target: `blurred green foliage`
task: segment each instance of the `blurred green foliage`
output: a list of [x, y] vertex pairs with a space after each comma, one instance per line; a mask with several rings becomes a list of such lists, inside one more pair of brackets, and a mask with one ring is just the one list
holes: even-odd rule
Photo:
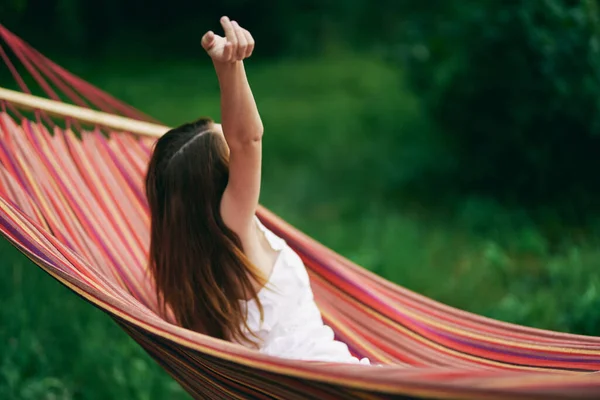
[[[1, 22], [67, 67], [117, 97], [172, 126], [204, 115], [219, 116], [218, 86], [211, 67], [199, 48], [199, 37], [224, 13], [241, 20], [257, 37], [257, 56], [247, 63], [248, 72], [266, 128], [264, 147], [264, 181], [261, 202], [308, 234], [356, 262], [397, 283], [455, 307], [514, 323], [581, 334], [600, 335], [600, 302], [598, 188], [594, 177], [599, 165], [599, 12], [595, 1], [537, 0], [522, 2], [485, 1], [303, 0], [294, 2], [230, 0], [208, 4], [178, 0], [167, 3], [155, 1], [12, 0], [0, 3]], [[112, 321], [45, 275], [2, 241], [0, 271], [0, 399], [141, 399], [186, 398], [185, 394]]]
[[[399, 284], [453, 306], [500, 319], [538, 327], [585, 334], [600, 334], [598, 254], [598, 235], [563, 228], [558, 239], [551, 241], [524, 209], [508, 209], [489, 199], [467, 196], [442, 216], [426, 207], [411, 202], [390, 201], [388, 188], [436, 161], [414, 156], [429, 149], [426, 138], [433, 132], [420, 101], [406, 88], [405, 80], [389, 64], [356, 54], [337, 57], [266, 63], [248, 63], [248, 72], [265, 124], [263, 189], [261, 202], [299, 228], [354, 261]], [[68, 291], [3, 243], [0, 270], [0, 399], [94, 399], [117, 398], [140, 399], [187, 398], [138, 347], [105, 316]], [[103, 63], [68, 63], [75, 71], [94, 83], [170, 125], [193, 119], [200, 115], [219, 115], [218, 87], [209, 63], [171, 62], [148, 64], [141, 61], [137, 64]]]
[[106, 316], [61, 285], [14, 250], [5, 240], [0, 242], [0, 251], [3, 256], [0, 273], [0, 399], [7, 400], [133, 399], [166, 399], [187, 398], [177, 383], [169, 379], [156, 363]]
[[[333, 0], [267, 1], [232, 0], [205, 2], [144, 0], [89, 2], [81, 0], [13, 0], [2, 7], [9, 9], [6, 23], [30, 34], [48, 49], [57, 47], [93, 57], [104, 54], [119, 55], [124, 59], [144, 55], [157, 60], [172, 57], [195, 57], [201, 33], [208, 29], [218, 29], [218, 16], [225, 14], [242, 21], [257, 37], [257, 57], [272, 58], [355, 52], [379, 59], [383, 58], [409, 78], [410, 89], [425, 102], [425, 110], [438, 130], [430, 145], [444, 148], [444, 154], [436, 153], [437, 163], [408, 180], [406, 175], [389, 187], [390, 191], [404, 191], [408, 182], [423, 196], [438, 199], [441, 191], [445, 197], [473, 194], [496, 198], [506, 204], [535, 208], [541, 206], [561, 207], [564, 215], [582, 222], [581, 208], [600, 210], [600, 191], [596, 182], [596, 172], [600, 167], [600, 34], [600, 9], [596, 0], [532, 0], [521, 2], [489, 1]], [[137, 44], [134, 55], [123, 45], [124, 41]], [[416, 160], [433, 153], [427, 150], [422, 154], [412, 153]], [[435, 194], [428, 191], [433, 182], [436, 187]]]
[[461, 189], [494, 196], [520, 205], [546, 205], [589, 208], [598, 206], [597, 171], [600, 167], [600, 12], [597, 1], [532, 0], [524, 2], [464, 1], [461, 7], [449, 7], [438, 16], [438, 23], [431, 27], [428, 14], [413, 20], [413, 39], [405, 41], [408, 50], [403, 52], [415, 89], [424, 96], [446, 144], [452, 151], [455, 169], [442, 176]]

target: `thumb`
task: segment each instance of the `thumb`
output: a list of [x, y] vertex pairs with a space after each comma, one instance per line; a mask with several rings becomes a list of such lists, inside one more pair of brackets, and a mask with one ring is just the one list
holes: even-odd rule
[[203, 48], [207, 51], [211, 49], [213, 47], [215, 35], [212, 31], [208, 31], [202, 38], [201, 43]]

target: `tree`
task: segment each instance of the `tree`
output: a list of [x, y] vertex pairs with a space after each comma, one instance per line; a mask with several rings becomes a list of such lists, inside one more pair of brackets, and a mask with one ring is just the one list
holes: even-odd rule
[[447, 7], [436, 17], [421, 13], [412, 21], [417, 33], [407, 44], [405, 52], [415, 89], [427, 99], [428, 106], [456, 160], [452, 182], [465, 190], [488, 194], [508, 200], [538, 204], [551, 201], [565, 200], [583, 205], [594, 202], [600, 192], [597, 175], [600, 168], [600, 39], [599, 11], [596, 1], [534, 0], [525, 2], [477, 1], [461, 2], [461, 6]]

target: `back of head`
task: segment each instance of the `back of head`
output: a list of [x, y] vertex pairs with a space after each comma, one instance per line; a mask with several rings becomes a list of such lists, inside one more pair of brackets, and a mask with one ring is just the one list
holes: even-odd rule
[[224, 224], [220, 212], [221, 199], [228, 182], [228, 148], [222, 134], [213, 129], [212, 120], [202, 119], [193, 123], [185, 124], [169, 131], [157, 141], [150, 161], [146, 178], [146, 192], [151, 214], [150, 269], [155, 281], [158, 299], [164, 313], [169, 306], [180, 325], [218, 338], [229, 340], [249, 340], [242, 331], [246, 318], [239, 299], [258, 298], [253, 283], [262, 281], [243, 253], [239, 237]]

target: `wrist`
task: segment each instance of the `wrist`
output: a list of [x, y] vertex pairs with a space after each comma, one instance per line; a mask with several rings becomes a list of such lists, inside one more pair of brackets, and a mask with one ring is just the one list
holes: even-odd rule
[[242, 61], [228, 62], [221, 62], [212, 60], [217, 76], [219, 79], [235, 74], [240, 71], [243, 71], [243, 65]]
[[224, 62], [222, 61], [218, 61], [213, 59], [212, 61], [215, 68], [215, 69], [222, 70], [233, 70], [240, 66], [242, 63], [242, 61], [228, 61]]

